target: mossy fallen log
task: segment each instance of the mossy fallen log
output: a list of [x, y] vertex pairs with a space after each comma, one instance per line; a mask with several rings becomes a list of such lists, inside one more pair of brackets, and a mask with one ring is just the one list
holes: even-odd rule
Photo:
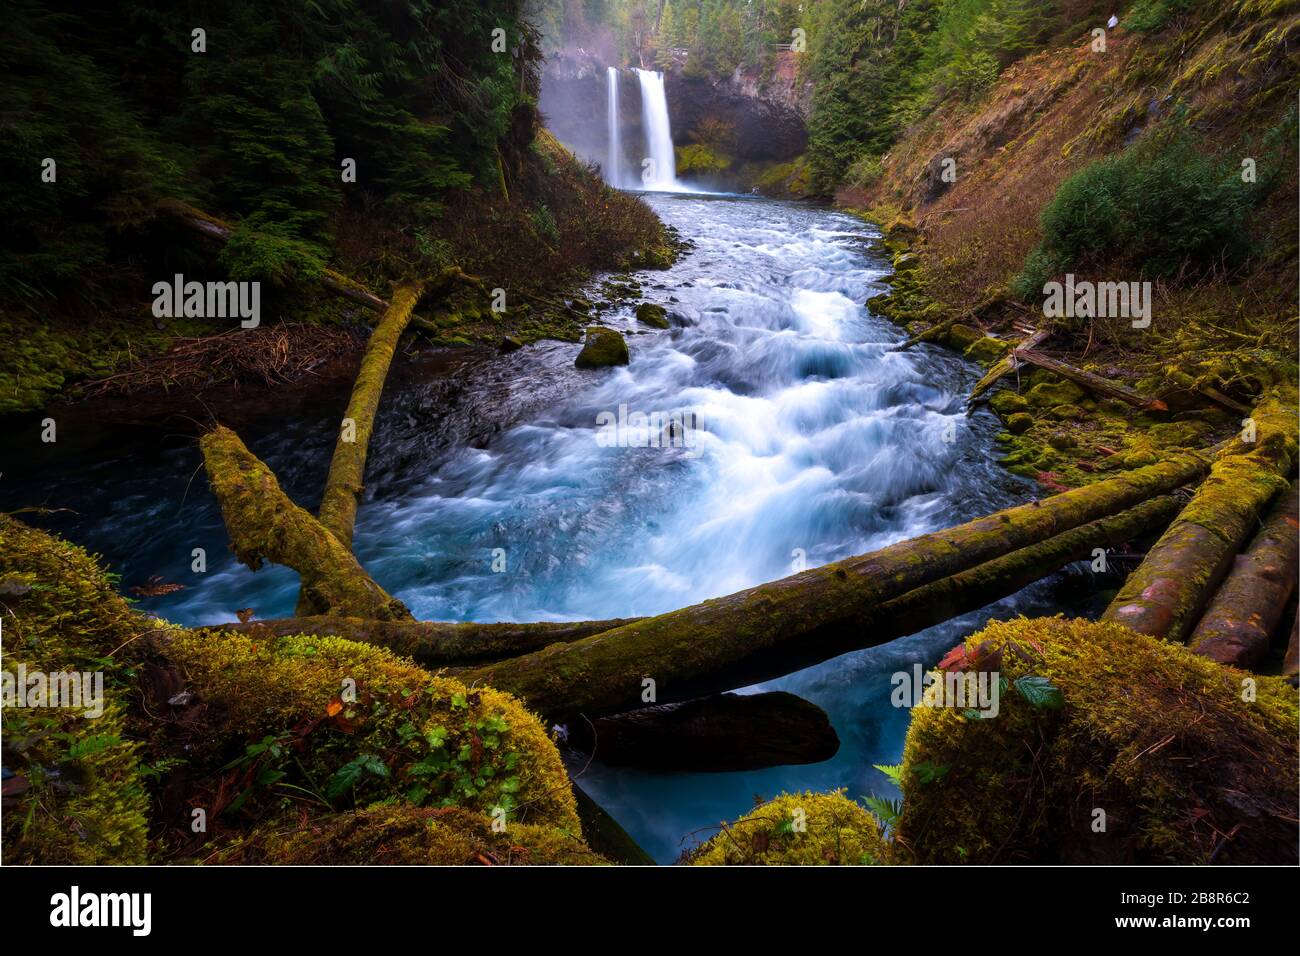
[[1298, 556], [1300, 552], [1300, 497], [1294, 482], [1277, 500], [1262, 527], [1243, 554], [1237, 556], [1233, 567], [1189, 639], [1189, 647], [1196, 653], [1223, 664], [1251, 669], [1267, 656], [1271, 636], [1278, 626], [1296, 584]]
[[558, 643], [570, 642], [632, 623], [635, 619], [616, 619], [596, 621], [513, 623], [461, 623], [397, 620], [382, 621], [366, 618], [321, 615], [221, 625], [216, 629], [277, 637], [297, 634], [341, 637], [361, 643], [387, 648], [430, 669], [475, 665], [521, 655]]
[[234, 552], [241, 562], [256, 571], [265, 560], [291, 567], [300, 573], [302, 591], [313, 607], [324, 609], [325, 613], [388, 620], [411, 620], [411, 613], [400, 601], [387, 594], [362, 568], [352, 553], [314, 517], [291, 501], [279, 486], [274, 475], [229, 428], [218, 427], [202, 437], [200, 444], [211, 487], [217, 498]]
[[1038, 352], [1026, 347], [1015, 349], [1014, 355], [1015, 359], [1050, 371], [1096, 394], [1123, 402], [1146, 411], [1168, 411], [1168, 405], [1160, 399], [1144, 395], [1124, 385], [1109, 380]]
[[1256, 524], [1256, 517], [1271, 499], [1289, 484], [1285, 477], [1294, 463], [1297, 447], [1295, 410], [1272, 398], [1258, 405], [1253, 415], [1255, 442], [1236, 441], [1218, 461], [1186, 507], [1126, 581], [1101, 618], [1121, 624], [1141, 633], [1184, 643]]
[[786, 691], [741, 695], [726, 693], [679, 703], [657, 705], [593, 720], [576, 719], [567, 725], [567, 744], [584, 753], [594, 753], [599, 762], [661, 772], [725, 772], [814, 763], [832, 758], [839, 749], [839, 740], [825, 712], [814, 704]]
[[[390, 306], [372, 332], [355, 381], [344, 419], [337, 438], [318, 514], [321, 524], [346, 547], [351, 548], [357, 508], [362, 491], [367, 452], [380, 399], [392, 360], [401, 337], [422, 294], [423, 282], [400, 284], [394, 291]], [[303, 605], [307, 602], [305, 592], [299, 602], [299, 613], [310, 613]]]
[[465, 672], [463, 680], [484, 682], [519, 695], [536, 710], [555, 719], [584, 712], [589, 718], [643, 707], [642, 691], [652, 682], [658, 703], [669, 703], [712, 694], [772, 678], [858, 648], [877, 645], [988, 603], [1104, 546], [1129, 539], [1172, 515], [1175, 506], [1157, 496], [1199, 476], [1207, 465], [1198, 455], [1183, 455], [1143, 469], [863, 555], [576, 641]]
[[[993, 623], [964, 641], [965, 653], [948, 673], [937, 671], [934, 697], [913, 709], [900, 775], [903, 798], [894, 849], [897, 861], [927, 864], [1168, 864], [1297, 863], [1297, 695], [1280, 678], [1249, 675], [1191, 653], [1187, 648], [1134, 633], [1121, 625], [1060, 618], [1021, 619]], [[968, 716], [954, 691], [982, 677], [999, 691], [997, 717]]]

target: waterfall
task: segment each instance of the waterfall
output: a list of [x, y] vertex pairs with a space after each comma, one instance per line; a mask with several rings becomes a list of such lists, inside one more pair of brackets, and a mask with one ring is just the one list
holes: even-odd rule
[[675, 156], [672, 142], [663, 73], [637, 69], [643, 105], [643, 119], [648, 149], [648, 157], [653, 163], [648, 169], [643, 165], [642, 179], [644, 188], [657, 190], [676, 191], [680, 189], [675, 173]]
[[607, 67], [607, 112], [608, 154], [605, 169], [605, 178], [609, 185], [618, 189], [621, 185], [620, 166], [622, 153], [620, 135], [618, 88], [618, 69], [614, 67]]

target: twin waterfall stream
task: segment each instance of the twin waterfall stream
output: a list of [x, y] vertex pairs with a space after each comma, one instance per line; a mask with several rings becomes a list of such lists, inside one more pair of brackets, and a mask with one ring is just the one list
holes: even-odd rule
[[649, 70], [635, 69], [640, 89], [645, 146], [643, 157], [637, 166], [641, 172], [627, 175], [628, 162], [624, 155], [621, 128], [618, 69], [610, 66], [607, 70], [607, 122], [608, 152], [603, 171], [606, 181], [615, 188], [636, 188], [637, 184], [648, 190], [674, 192], [682, 189], [675, 175], [675, 157], [663, 74]]

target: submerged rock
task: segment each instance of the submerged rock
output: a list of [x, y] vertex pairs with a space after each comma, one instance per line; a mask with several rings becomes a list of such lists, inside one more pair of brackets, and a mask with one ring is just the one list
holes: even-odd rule
[[586, 333], [586, 341], [575, 361], [576, 368], [596, 368], [629, 364], [630, 358], [627, 345], [623, 337], [618, 331], [602, 326], [589, 326]]

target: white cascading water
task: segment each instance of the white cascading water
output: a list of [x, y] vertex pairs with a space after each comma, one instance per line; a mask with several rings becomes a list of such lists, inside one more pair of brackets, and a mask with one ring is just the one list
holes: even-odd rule
[[606, 180], [609, 185], [616, 188], [621, 187], [620, 165], [622, 152], [620, 134], [618, 89], [619, 85], [618, 69], [614, 67], [607, 67], [607, 113], [608, 155], [604, 171]]
[[643, 121], [650, 165], [642, 164], [642, 180], [644, 188], [653, 190], [676, 191], [681, 189], [675, 174], [675, 157], [672, 139], [663, 74], [659, 72], [636, 69], [640, 84], [643, 109]]

